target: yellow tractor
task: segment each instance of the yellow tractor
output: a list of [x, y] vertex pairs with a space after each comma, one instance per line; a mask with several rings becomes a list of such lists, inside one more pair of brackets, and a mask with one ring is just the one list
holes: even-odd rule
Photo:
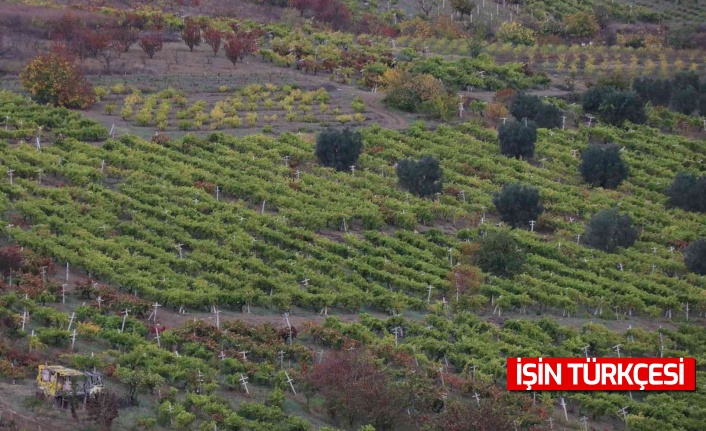
[[47, 397], [54, 397], [63, 404], [63, 400], [68, 396], [75, 395], [81, 399], [101, 392], [103, 388], [103, 377], [101, 373], [95, 372], [83, 372], [57, 365], [39, 365], [37, 379], [37, 392], [38, 396]]

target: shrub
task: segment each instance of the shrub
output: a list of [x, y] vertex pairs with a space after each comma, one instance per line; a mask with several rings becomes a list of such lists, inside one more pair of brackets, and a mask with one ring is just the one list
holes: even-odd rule
[[247, 126], [253, 127], [256, 125], [258, 117], [258, 114], [256, 113], [248, 113], [245, 115], [246, 123], [249, 125]]
[[98, 86], [94, 87], [94, 95], [97, 101], [101, 100], [105, 97], [110, 94], [109, 90], [106, 88], [102, 86]]
[[606, 95], [598, 110], [600, 119], [605, 122], [617, 126], [622, 126], [625, 121], [629, 121], [635, 124], [643, 124], [647, 121], [647, 117], [644, 104], [636, 92], [628, 91], [616, 91]]
[[511, 43], [517, 45], [533, 45], [537, 39], [534, 30], [525, 27], [517, 21], [511, 22], [503, 22], [500, 27], [497, 33], [498, 39], [505, 43]]
[[364, 113], [366, 109], [365, 104], [361, 98], [357, 97], [355, 98], [354, 98], [350, 105], [354, 112], [359, 113]]
[[114, 94], [123, 94], [128, 91], [125, 85], [121, 83], [117, 83], [110, 87], [110, 92]]
[[598, 22], [594, 14], [588, 11], [584, 11], [576, 13], [564, 15], [562, 22], [563, 22], [566, 35], [573, 37], [590, 37], [595, 35], [600, 29]]
[[131, 118], [132, 117], [134, 112], [133, 111], [132, 107], [129, 105], [124, 105], [122, 109], [121, 110], [121, 117], [123, 120], [127, 120]]
[[635, 242], [638, 235], [638, 230], [632, 226], [632, 218], [628, 215], [620, 215], [616, 209], [610, 209], [601, 211], [593, 216], [589, 221], [586, 227], [584, 238], [584, 243], [589, 246], [595, 248], [608, 252], [613, 252], [619, 247], [631, 247]]
[[509, 224], [513, 227], [527, 226], [530, 220], [536, 220], [543, 211], [543, 207], [541, 203], [538, 189], [527, 186], [523, 186], [517, 183], [507, 185], [493, 198], [493, 203], [500, 214], [501, 220]]
[[700, 239], [690, 244], [684, 251], [684, 261], [687, 268], [690, 271], [700, 275], [706, 275], [706, 238], [700, 238]]
[[23, 88], [33, 95], [36, 100], [42, 103], [50, 103], [55, 106], [61, 106], [75, 108], [87, 108], [95, 99], [92, 88], [70, 56], [59, 49], [48, 53], [40, 54], [32, 59], [25, 67], [20, 76]]
[[339, 171], [345, 171], [349, 170], [351, 166], [356, 164], [363, 147], [362, 138], [358, 132], [353, 132], [346, 128], [342, 131], [336, 130], [324, 130], [318, 135], [315, 153], [320, 164], [327, 167], [332, 167]]
[[611, 189], [616, 188], [629, 174], [629, 168], [622, 159], [618, 147], [615, 145], [602, 146], [596, 145], [591, 145], [581, 154], [581, 162], [579, 168], [581, 174], [585, 181], [595, 187], [601, 187]]
[[413, 193], [421, 197], [429, 196], [441, 191], [443, 186], [442, 180], [443, 172], [437, 159], [429, 155], [425, 155], [420, 160], [406, 159], [400, 161], [396, 169], [397, 174], [400, 186]]
[[531, 121], [521, 122], [512, 120], [500, 125], [498, 133], [498, 138], [500, 142], [500, 149], [502, 154], [506, 156], [520, 158], [530, 158], [534, 155], [535, 143], [537, 138], [536, 125]]
[[416, 112], [422, 101], [420, 93], [415, 89], [407, 87], [399, 87], [392, 90], [385, 95], [384, 102], [389, 106], [407, 112]]
[[500, 277], [511, 277], [520, 272], [524, 264], [526, 258], [524, 252], [520, 250], [517, 242], [508, 234], [504, 232], [489, 233], [488, 236], [481, 241], [480, 247], [476, 253], [475, 258], [475, 264], [481, 268], [484, 272], [493, 274]]
[[706, 212], [706, 176], [698, 177], [689, 173], [679, 172], [676, 176], [667, 191], [668, 199], [668, 205], [672, 207], [677, 207], [686, 211]]

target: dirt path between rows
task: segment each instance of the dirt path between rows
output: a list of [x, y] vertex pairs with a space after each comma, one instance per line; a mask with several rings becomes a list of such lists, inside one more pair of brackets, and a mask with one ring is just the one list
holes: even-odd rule
[[[537, 320], [547, 317], [554, 319], [561, 325], [579, 330], [588, 323], [597, 323], [614, 332], [623, 333], [632, 328], [639, 328], [650, 332], [654, 332], [661, 328], [673, 330], [678, 329], [678, 323], [669, 320], [652, 318], [640, 316], [633, 316], [628, 320], [624, 319], [610, 320], [598, 318], [572, 317], [564, 317], [550, 313], [541, 315], [533, 314], [522, 314], [518, 312], [503, 312], [501, 316], [493, 315], [490, 310], [476, 315], [487, 322], [501, 326], [507, 320]], [[286, 323], [283, 315], [275, 312], [257, 307], [251, 307], [251, 313], [228, 310], [221, 310], [219, 318], [220, 322], [237, 321], [242, 321], [250, 325], [258, 325], [269, 323], [278, 328], [285, 327]], [[191, 320], [200, 320], [216, 325], [214, 314], [201, 311], [189, 311], [185, 314], [179, 314], [174, 309], [159, 309], [157, 322], [169, 328], [178, 327]], [[291, 325], [300, 328], [307, 322], [322, 324], [327, 317], [325, 314], [296, 309], [290, 312], [288, 318]], [[347, 313], [334, 309], [330, 309], [327, 315], [337, 318], [346, 324], [359, 321], [360, 313]], [[414, 311], [402, 312], [404, 318], [411, 321], [422, 322], [426, 313]], [[366, 313], [383, 320], [389, 318], [389, 314], [376, 311], [365, 311]]]
[[[554, 89], [534, 90], [529, 90], [525, 92], [526, 94], [533, 95], [541, 97], [562, 97], [571, 94], [572, 92], [564, 90], [553, 88]], [[460, 93], [467, 98], [471, 99], [480, 100], [487, 102], [493, 101], [493, 96], [497, 93], [494, 91], [466, 91]]]

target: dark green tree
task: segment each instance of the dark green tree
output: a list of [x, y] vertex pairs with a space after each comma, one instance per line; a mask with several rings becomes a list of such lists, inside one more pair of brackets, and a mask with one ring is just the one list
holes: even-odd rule
[[513, 99], [509, 109], [510, 113], [518, 120], [525, 118], [532, 121], [539, 107], [543, 102], [539, 97], [522, 93], [518, 93]]
[[675, 207], [688, 211], [706, 212], [706, 176], [699, 177], [685, 172], [679, 172], [676, 176], [667, 191], [668, 199], [668, 206]]
[[338, 130], [324, 130], [318, 135], [315, 153], [317, 158], [322, 165], [328, 167], [332, 167], [339, 171], [344, 171], [349, 170], [351, 166], [356, 164], [363, 147], [362, 138], [358, 132], [353, 132], [346, 128], [342, 131]]
[[631, 247], [635, 242], [638, 235], [638, 230], [632, 224], [632, 218], [628, 215], [620, 215], [616, 209], [601, 210], [591, 218], [586, 226], [584, 237], [584, 244], [608, 252], [613, 252], [619, 247]]
[[537, 138], [536, 124], [531, 121], [519, 121], [511, 120], [503, 124], [499, 127], [498, 136], [500, 143], [500, 149], [502, 154], [511, 157], [522, 158], [530, 158], [534, 155], [535, 145]]
[[429, 196], [441, 191], [443, 186], [442, 180], [443, 172], [437, 159], [429, 155], [425, 155], [420, 160], [406, 159], [400, 161], [396, 169], [400, 186], [421, 197]]
[[527, 186], [523, 186], [519, 183], [507, 184], [493, 199], [493, 203], [500, 214], [501, 220], [511, 225], [513, 228], [527, 226], [530, 220], [536, 220], [543, 211], [543, 207], [541, 203], [538, 189]]
[[672, 80], [672, 84], [675, 89], [684, 88], [694, 88], [698, 89], [700, 86], [699, 76], [696, 72], [692, 71], [683, 71], [676, 74]]
[[525, 118], [534, 121], [537, 127], [546, 128], [555, 128], [561, 126], [561, 110], [556, 106], [550, 103], [545, 102], [540, 98], [536, 96], [520, 93], [514, 98], [509, 110], [516, 119], [521, 121]]
[[700, 238], [700, 239], [691, 243], [684, 251], [684, 261], [688, 270], [699, 275], [706, 275], [706, 238]]
[[688, 115], [692, 114], [698, 109], [699, 105], [698, 91], [697, 88], [690, 85], [685, 85], [687, 86], [674, 88], [671, 99], [671, 105], [672, 109], [683, 114]]
[[555, 105], [550, 103], [542, 103], [539, 107], [535, 116], [533, 120], [534, 120], [537, 125], [537, 127], [550, 129], [551, 128], [557, 128], [561, 127], [562, 120], [561, 119], [562, 115], [562, 111]]
[[473, 12], [476, 7], [476, 4], [474, 0], [451, 0], [451, 7], [461, 15], [462, 18], [465, 15], [469, 15]]
[[591, 145], [582, 153], [579, 169], [582, 176], [586, 182], [595, 187], [601, 187], [611, 189], [616, 188], [629, 174], [629, 168], [625, 162], [621, 158], [620, 151], [616, 145], [612, 144], [607, 146]]
[[663, 106], [668, 106], [670, 102], [672, 89], [672, 84], [670, 80], [655, 79], [648, 77], [638, 77], [633, 80], [632, 88], [641, 98], [644, 103], [650, 102], [654, 105]]
[[508, 234], [504, 232], [490, 233], [489, 235], [481, 241], [481, 245], [475, 256], [475, 264], [485, 272], [489, 273], [502, 277], [511, 277], [520, 272], [525, 262], [526, 257], [523, 251], [519, 247], [517, 241]]
[[606, 123], [616, 126], [621, 126], [627, 121], [636, 124], [643, 124], [647, 121], [647, 117], [644, 104], [640, 97], [634, 91], [618, 91], [607, 94], [598, 109], [599, 118]]
[[606, 97], [610, 94], [617, 92], [615, 88], [611, 87], [593, 86], [584, 93], [582, 97], [582, 106], [585, 112], [597, 112], [601, 104]]

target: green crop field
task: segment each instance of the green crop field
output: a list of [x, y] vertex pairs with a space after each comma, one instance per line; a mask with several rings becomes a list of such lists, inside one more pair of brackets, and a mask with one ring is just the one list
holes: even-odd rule
[[[408, 328], [398, 347], [432, 363], [444, 360], [463, 376], [477, 363], [475, 378], [489, 383], [504, 378], [503, 356], [576, 356], [587, 343], [593, 354], [612, 356], [611, 345], [622, 343], [632, 356], [659, 354], [658, 335], [637, 328], [623, 333], [610, 332], [598, 323], [588, 324], [578, 331], [558, 326], [554, 319], [571, 316], [601, 321], [664, 318], [675, 328], [661, 330], [665, 352], [671, 356], [703, 355], [704, 343], [691, 326], [676, 329], [686, 321], [685, 304], [691, 311], [691, 319], [700, 319], [706, 309], [703, 279], [686, 272], [676, 245], [706, 235], [704, 216], [665, 207], [664, 189], [678, 170], [702, 173], [703, 142], [662, 134], [643, 126], [627, 132], [603, 126], [572, 131], [541, 131], [534, 164], [500, 156], [494, 132], [471, 123], [429, 130], [419, 123], [403, 133], [374, 127], [363, 130], [365, 150], [354, 173], [339, 173], [317, 166], [310, 138], [289, 134], [274, 138], [257, 135], [235, 139], [222, 133], [157, 142], [126, 136], [97, 145], [71, 137], [56, 138], [73, 114], [40, 107], [10, 93], [3, 93], [0, 114], [11, 113], [17, 127], [0, 132], [14, 143], [2, 146], [1, 170], [13, 172], [13, 183], [0, 182], [3, 206], [16, 225], [5, 227], [6, 236], [40, 254], [55, 257], [59, 269], [67, 263], [125, 292], [168, 308], [205, 313], [212, 307], [239, 313], [254, 306], [276, 312], [306, 310], [334, 315], [363, 311], [397, 314], [421, 313], [427, 323], [400, 317], [362, 319], [350, 336], [366, 343], [388, 343], [392, 325]], [[453, 266], [468, 259], [467, 245], [494, 231], [508, 230], [497, 225], [490, 198], [504, 184], [518, 181], [538, 187], [546, 208], [534, 232], [519, 228], [510, 232], [529, 255], [525, 272], [511, 280], [487, 277], [472, 298], [458, 297], [447, 277]], [[596, 418], [615, 418], [613, 410], [630, 405], [630, 423], [647, 430], [661, 408], [674, 412], [661, 425], [679, 429], [686, 413], [678, 408], [680, 400], [691, 406], [703, 405], [701, 388], [694, 394], [627, 397], [619, 394], [566, 394]], [[631, 171], [630, 178], [615, 191], [588, 188], [579, 181], [574, 150], [583, 151], [588, 141], [607, 140], [619, 144]], [[577, 238], [590, 214], [612, 206], [631, 214], [641, 231], [634, 247], [611, 254], [584, 247]], [[435, 198], [424, 200], [398, 190], [392, 165], [403, 158], [431, 154], [441, 159], [447, 188]], [[38, 150], [35, 145], [16, 143], [21, 136], [29, 137], [37, 125], [43, 125], [56, 142]], [[501, 329], [488, 325], [468, 312], [511, 317]], [[108, 316], [90, 315], [83, 317], [105, 328], [99, 333], [119, 344], [102, 322]], [[79, 137], [101, 127], [83, 119], [73, 132]], [[118, 361], [145, 343], [132, 341], [118, 357]], [[523, 320], [528, 315], [547, 316], [541, 320]], [[450, 342], [449, 332], [467, 342]], [[267, 367], [268, 359], [262, 358], [257, 367]], [[171, 372], [153, 370], [167, 379]], [[276, 364], [274, 350], [266, 355]]]
[[[701, 431], [706, 429], [706, 103], [704, 6], [698, 2], [637, 1], [343, 0], [162, 0], [158, 2], [26, 0], [0, 3], [0, 430], [395, 431]], [[508, 390], [508, 361], [519, 358], [696, 358], [696, 385], [693, 391], [637, 391]], [[39, 367], [60, 364], [84, 375], [53, 390]], [[99, 376], [105, 381], [91, 390], [80, 379]]]

